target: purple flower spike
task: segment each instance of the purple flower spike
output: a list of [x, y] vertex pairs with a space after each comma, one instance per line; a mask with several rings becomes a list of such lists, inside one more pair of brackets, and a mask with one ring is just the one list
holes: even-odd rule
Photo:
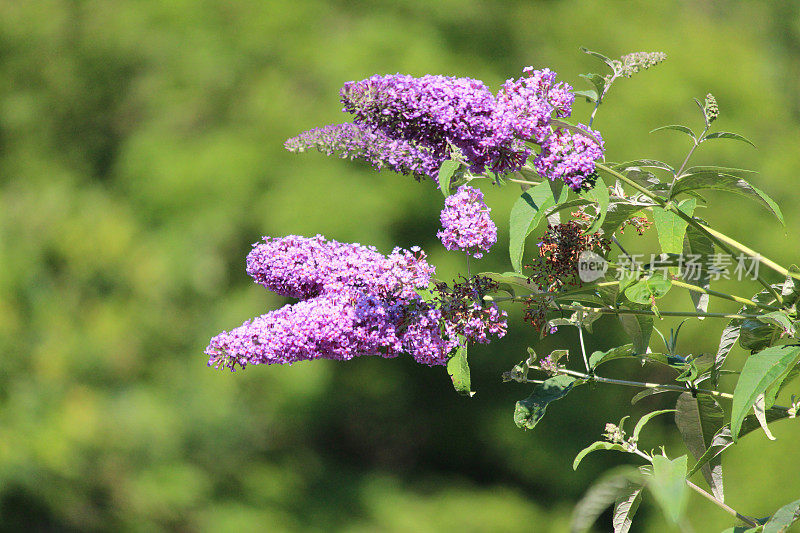
[[599, 133], [579, 124], [580, 128], [587, 131], [597, 138], [599, 144], [589, 136], [560, 129], [556, 130], [541, 143], [542, 151], [534, 160], [534, 167], [539, 174], [552, 180], [562, 179], [570, 188], [576, 191], [593, 187], [596, 179], [595, 168], [595, 161], [602, 158], [604, 145], [602, 138]]
[[462, 185], [455, 194], [445, 199], [445, 206], [440, 217], [443, 229], [436, 233], [447, 250], [463, 250], [477, 258], [481, 258], [484, 252], [488, 251], [497, 239], [497, 229], [489, 215], [490, 210], [483, 201], [483, 192], [467, 185]]
[[291, 152], [302, 152], [308, 149], [315, 149], [328, 155], [335, 154], [342, 158], [356, 159], [366, 161], [379, 170], [384, 168], [404, 174], [410, 174], [419, 179], [427, 177], [435, 180], [443, 158], [437, 158], [428, 149], [416, 146], [404, 140], [391, 138], [376, 130], [350, 123], [345, 123], [312, 129], [286, 141], [283, 145]]

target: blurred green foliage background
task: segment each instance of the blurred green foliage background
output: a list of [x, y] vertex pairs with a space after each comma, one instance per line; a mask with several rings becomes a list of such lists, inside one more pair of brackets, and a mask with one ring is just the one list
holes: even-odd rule
[[[536, 431], [523, 433], [512, 423], [513, 402], [529, 394], [521, 384], [500, 384], [500, 373], [519, 361], [536, 336], [519, 321], [505, 340], [471, 351], [475, 399], [456, 396], [442, 368], [421, 367], [407, 357], [250, 368], [234, 374], [208, 369], [202, 352], [211, 336], [286, 302], [250, 282], [244, 271], [244, 256], [260, 235], [313, 234], [380, 247], [422, 245], [444, 279], [460, 271], [460, 258], [444, 251], [435, 237], [442, 197], [430, 184], [317, 154], [293, 155], [282, 149], [284, 139], [316, 126], [346, 120], [337, 101], [340, 84], [376, 73], [441, 74], [478, 77], [494, 88], [527, 65], [550, 68], [581, 89], [580, 73], [600, 70], [602, 65], [577, 50], [580, 44], [614, 56], [634, 51], [664, 50], [669, 62], [614, 87], [594, 124], [604, 135], [611, 160], [650, 157], [680, 162], [688, 147], [683, 136], [648, 130], [667, 123], [700, 124], [693, 98], [712, 91], [720, 102], [719, 128], [746, 134], [760, 149], [729, 141], [705, 145], [695, 161], [757, 169], [755, 183], [776, 198], [786, 211], [785, 231], [750, 203], [724, 194], [711, 195], [710, 222], [782, 263], [798, 262], [800, 156], [800, 11], [794, 2], [429, 1], [425, 0], [294, 2], [0, 0], [0, 531], [46, 531], [567, 531], [571, 507], [602, 470], [628, 459], [611, 454], [591, 456], [575, 474], [570, 465], [576, 452], [601, 434], [604, 423], [627, 414], [633, 390], [583, 388], [553, 406]], [[728, 453], [726, 486], [730, 504], [748, 514], [762, 517], [800, 496], [796, 456], [800, 426], [790, 421], [775, 424], [776, 443], [754, 433]], [[516, 191], [484, 188], [501, 232], [499, 245], [481, 262], [483, 270], [507, 270], [507, 214]], [[708, 322], [685, 326], [680, 347], [692, 353], [714, 350], [722, 324]], [[690, 517], [697, 531], [717, 531], [731, 524], [726, 515], [694, 497]], [[674, 454], [683, 454], [668, 416], [650, 426], [647, 446], [668, 439]], [[602, 320], [589, 340], [593, 348], [608, 348], [623, 340], [613, 321]], [[635, 531], [667, 531], [658, 510], [645, 504]], [[613, 371], [657, 381], [659, 374], [622, 365]], [[632, 411], [670, 407], [671, 395], [660, 395]], [[574, 340], [565, 331], [539, 349]], [[576, 103], [575, 118], [586, 120], [589, 104]], [[688, 296], [669, 300], [673, 308], [689, 307]], [[629, 242], [645, 251], [653, 235]], [[711, 310], [733, 309], [714, 301]]]

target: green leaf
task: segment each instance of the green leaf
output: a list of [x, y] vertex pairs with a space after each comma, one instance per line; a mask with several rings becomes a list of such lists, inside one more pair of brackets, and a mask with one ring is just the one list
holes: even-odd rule
[[743, 319], [741, 323], [739, 334], [739, 342], [742, 347], [753, 352], [761, 350], [770, 346], [781, 337], [779, 328], [756, 319]]
[[[691, 393], [685, 392], [678, 397], [676, 407], [675, 422], [687, 448], [698, 461], [713, 443], [714, 437], [724, 424], [724, 411], [717, 401], [711, 396], [706, 394], [700, 394], [693, 398]], [[701, 468], [702, 473], [717, 500], [724, 501], [724, 494], [721, 459], [717, 457], [711, 460]]]
[[605, 234], [609, 235], [616, 232], [620, 227], [624, 221], [632, 217], [642, 210], [645, 206], [638, 204], [633, 204], [625, 202], [614, 202], [609, 204], [606, 210], [606, 216], [601, 226], [601, 228]]
[[651, 304], [653, 300], [665, 296], [673, 284], [662, 272], [658, 272], [640, 280], [624, 290], [624, 295], [632, 302], [640, 304]]
[[[653, 216], [656, 228], [658, 232], [658, 237], [662, 252], [669, 253], [680, 254], [683, 250], [683, 243], [688, 223], [677, 215], [660, 207], [653, 207]], [[687, 199], [679, 203], [677, 207], [682, 212], [690, 216], [693, 214], [697, 201], [694, 199]]]
[[444, 161], [440, 167], [438, 174], [438, 181], [440, 189], [446, 199], [450, 194], [450, 182], [452, 177], [461, 164], [458, 161], [450, 160], [449, 159]]
[[640, 315], [620, 314], [619, 319], [625, 332], [631, 337], [633, 344], [633, 349], [635, 353], [640, 354], [646, 353], [650, 340], [653, 328], [653, 317], [650, 315]]
[[470, 371], [467, 359], [467, 350], [466, 339], [461, 339], [463, 344], [458, 347], [450, 358], [448, 359], [446, 369], [452, 380], [455, 390], [460, 394], [472, 397], [475, 393], [471, 389], [471, 384]]
[[637, 423], [634, 429], [632, 434], [632, 438], [634, 441], [638, 441], [640, 433], [649, 421], [655, 417], [663, 414], [675, 412], [675, 409], [668, 409], [664, 410], [660, 410], [649, 413], [641, 417]]
[[589, 365], [591, 369], [595, 369], [599, 365], [615, 359], [630, 357], [634, 355], [632, 344], [628, 344], [613, 348], [606, 351], [596, 351], [591, 354], [589, 358]]
[[796, 365], [787, 372], [782, 375], [770, 388], [768, 388], [765, 394], [765, 408], [769, 409], [773, 406], [779, 393], [792, 381], [800, 374], [800, 365]]
[[638, 469], [628, 466], [624, 466], [607, 472], [589, 488], [584, 496], [576, 505], [573, 511], [570, 529], [571, 533], [582, 533], [588, 530], [607, 507], [615, 503], [618, 498], [629, 494], [631, 486], [641, 486], [642, 476]]
[[493, 272], [483, 272], [478, 275], [484, 276], [496, 282], [501, 285], [505, 284], [523, 289], [523, 294], [540, 291], [540, 288], [534, 283], [530, 282], [528, 278], [516, 272], [497, 273]]
[[606, 216], [609, 204], [609, 193], [608, 188], [602, 179], [603, 178], [598, 177], [594, 187], [582, 193], [588, 198], [597, 202], [597, 216], [590, 226], [586, 231], [586, 234], [592, 234], [598, 231], [602, 226]]
[[684, 172], [687, 174], [710, 172], [714, 172], [733, 175], [746, 174], [753, 174], [758, 172], [752, 170], [735, 168], [733, 167], [711, 166], [694, 166], [689, 168]]
[[584, 47], [580, 47], [580, 51], [601, 60], [602, 61], [613, 70], [615, 70], [614, 61], [601, 53], [590, 50]]
[[795, 366], [800, 358], [800, 346], [774, 346], [752, 355], [747, 359], [735, 388], [732, 404], [731, 427], [734, 442], [738, 441], [738, 435], [747, 412], [753, 407], [758, 396], [762, 394], [785, 373]]
[[648, 133], [653, 133], [658, 131], [667, 130], [673, 130], [681, 132], [689, 136], [694, 141], [696, 141], [696, 137], [693, 131], [689, 127], [681, 125], [664, 125], [666, 126], [659, 127], [652, 130]]
[[782, 507], [777, 511], [774, 514], [764, 526], [763, 533], [783, 533], [788, 531], [788, 527], [800, 518], [800, 500], [797, 500]]
[[573, 470], [577, 470], [578, 466], [587, 455], [596, 451], [603, 450], [609, 451], [612, 450], [627, 453], [631, 453], [626, 448], [619, 444], [603, 441], [597, 441], [580, 451], [576, 456], [573, 462]]
[[594, 91], [597, 95], [593, 100], [597, 101], [598, 98], [603, 94], [605, 87], [605, 82], [604, 77], [600, 75], [595, 73], [590, 73], [588, 74], [580, 74], [579, 76], [587, 80], [593, 85], [595, 89]]
[[[708, 268], [715, 250], [714, 243], [706, 234], [693, 226], [687, 226], [683, 244], [683, 252], [684, 262], [681, 272], [684, 281], [693, 285], [706, 289], [710, 289], [711, 274]], [[702, 312], [708, 312], [709, 295], [693, 291], [688, 291], [697, 311]]]
[[625, 489], [616, 498], [612, 521], [612, 525], [614, 529], [614, 533], [629, 533], [633, 518], [637, 511], [641, 501], [641, 494], [643, 489], [643, 485], [639, 483], [634, 483], [629, 481]]
[[718, 385], [719, 373], [727, 356], [734, 345], [739, 338], [742, 319], [732, 319], [727, 324], [722, 333], [718, 349], [712, 369], [712, 381], [715, 387]]
[[755, 147], [757, 146], [748, 139], [741, 135], [735, 133], [729, 132], [714, 132], [716, 133], [711, 133], [705, 136], [702, 140], [715, 139], [729, 139], [738, 140], [746, 143], [751, 145], [751, 146]]
[[533, 392], [527, 399], [519, 401], [516, 404], [514, 415], [515, 424], [522, 429], [533, 429], [543, 416], [549, 403], [560, 399], [567, 395], [575, 385], [580, 385], [583, 381], [573, 377], [564, 375], [559, 375], [547, 379], [544, 383], [537, 385]]
[[738, 194], [755, 200], [776, 216], [780, 222], [784, 224], [782, 212], [776, 203], [765, 193], [742, 178], [737, 176], [711, 171], [687, 174], [683, 176], [676, 182], [671, 191], [670, 198], [673, 198], [682, 193], [705, 189], [721, 190]]
[[577, 97], [581, 96], [593, 102], [597, 102], [599, 95], [597, 91], [593, 89], [589, 90], [584, 90], [574, 91], [575, 96]]
[[631, 400], [631, 404], [634, 405], [639, 401], [647, 397], [658, 394], [669, 392], [677, 392], [671, 389], [648, 388], [641, 391], [634, 396]]
[[[538, 225], [544, 217], [547, 210], [557, 203], [550, 187], [549, 183], [543, 182], [523, 193], [513, 206], [510, 215], [509, 248], [511, 263], [515, 271], [521, 272], [525, 239]], [[563, 191], [564, 197], [567, 191]]]
[[675, 173], [675, 169], [667, 163], [661, 161], [649, 159], [639, 159], [617, 164], [612, 167], [614, 170], [623, 171], [629, 168], [635, 167], [654, 168], [665, 170], [673, 174]]
[[649, 483], [649, 487], [667, 519], [677, 524], [684, 514], [688, 500], [688, 488], [685, 481], [688, 459], [686, 454], [673, 460], [656, 454], [653, 458], [653, 476]]

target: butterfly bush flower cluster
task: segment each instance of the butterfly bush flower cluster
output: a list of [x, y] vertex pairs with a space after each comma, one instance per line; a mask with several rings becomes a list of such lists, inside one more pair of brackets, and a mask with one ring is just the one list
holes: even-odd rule
[[[481, 81], [475, 79], [428, 75], [418, 78], [400, 74], [380, 76], [346, 83], [340, 93], [344, 111], [353, 115], [354, 124], [314, 129], [286, 142], [287, 149], [298, 151], [313, 147], [327, 153], [365, 160], [377, 168], [388, 168], [398, 172], [434, 178], [441, 163], [455, 154], [475, 173], [490, 171], [501, 174], [519, 170], [532, 154], [525, 141], [541, 144], [550, 156], [536, 169], [550, 180], [563, 179], [574, 189], [588, 188], [592, 182], [587, 176], [594, 172], [593, 161], [602, 157], [602, 142], [596, 144], [597, 135], [586, 136], [563, 129], [553, 118], [570, 117], [575, 97], [569, 84], [556, 81], [556, 74], [549, 69], [537, 70], [527, 66], [521, 78], [507, 80], [495, 96]], [[579, 152], [573, 158], [568, 151], [572, 149]]]
[[342, 158], [364, 160], [378, 170], [385, 168], [403, 174], [412, 175], [418, 180], [426, 177], [435, 178], [441, 163], [428, 149], [414, 145], [407, 141], [390, 137], [377, 130], [351, 123], [344, 123], [312, 129], [286, 141], [284, 145], [287, 150], [294, 152], [301, 152], [313, 148], [330, 155], [337, 155]]
[[436, 233], [446, 249], [451, 250], [462, 250], [476, 258], [481, 258], [497, 240], [497, 228], [489, 216], [490, 210], [483, 201], [483, 193], [478, 189], [463, 184], [454, 195], [448, 196], [445, 200], [445, 208], [441, 211], [440, 219], [443, 229]]
[[[302, 300], [248, 321], [239, 327], [214, 337], [206, 350], [210, 366], [234, 368], [254, 364], [291, 363], [322, 358], [344, 360], [363, 355], [380, 355], [391, 358], [406, 352], [422, 364], [445, 365], [448, 357], [459, 344], [458, 334], [464, 332], [465, 341], [487, 342], [487, 334], [502, 336], [504, 328], [465, 329], [443, 315], [441, 310], [423, 300], [416, 291], [430, 287], [434, 267], [427, 263], [425, 254], [417, 246], [409, 250], [396, 249], [387, 256], [370, 247], [333, 241], [318, 235], [310, 238], [293, 236], [276, 239], [265, 237], [263, 242], [255, 244], [247, 259], [247, 272], [258, 283], [278, 294]], [[498, 315], [489, 311], [487, 321]]]
[[534, 160], [534, 167], [539, 174], [553, 180], [560, 180], [574, 190], [578, 191], [592, 188], [596, 182], [595, 161], [602, 158], [604, 145], [600, 134], [582, 125], [578, 126], [588, 134], [574, 133], [563, 129], [554, 131], [541, 142], [542, 151]]

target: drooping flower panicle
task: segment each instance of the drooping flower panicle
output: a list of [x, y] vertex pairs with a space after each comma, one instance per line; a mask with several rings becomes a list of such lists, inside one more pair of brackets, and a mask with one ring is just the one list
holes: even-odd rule
[[458, 335], [462, 332], [469, 342], [486, 342], [488, 335], [502, 336], [505, 332], [498, 310], [487, 310], [486, 321], [493, 321], [482, 329], [476, 323], [464, 330], [435, 306], [424, 301], [416, 291], [429, 287], [434, 268], [427, 263], [425, 253], [415, 247], [410, 250], [396, 249], [388, 255], [381, 254], [371, 247], [328, 240], [319, 235], [310, 238], [290, 236], [278, 239], [268, 238], [254, 246], [247, 259], [247, 271], [258, 283], [279, 294], [303, 300], [255, 318], [228, 332], [223, 332], [213, 338], [206, 350], [210, 366], [232, 368], [255, 364], [284, 364], [320, 358], [346, 360], [362, 355], [380, 355], [391, 358], [406, 352], [422, 364], [443, 365], [459, 343]]
[[[559, 152], [559, 160], [564, 160], [567, 150], [573, 148], [580, 152], [576, 159], [582, 160], [595, 155], [595, 151], [582, 149], [580, 138], [574, 143], [566, 142], [571, 133], [559, 129], [551, 120], [570, 116], [575, 97], [570, 85], [556, 81], [556, 74], [548, 69], [537, 70], [527, 66], [521, 78], [507, 80], [495, 96], [480, 80], [430, 75], [417, 78], [405, 75], [378, 75], [359, 81], [346, 82], [340, 93], [344, 111], [353, 115], [354, 123], [315, 129], [287, 141], [287, 149], [298, 151], [313, 147], [330, 154], [366, 160], [376, 167], [435, 179], [439, 166], [456, 151], [473, 173], [493, 172], [502, 174], [519, 170], [532, 153], [524, 142], [547, 143], [557, 132], [560, 146], [550, 146], [550, 152]], [[572, 167], [569, 173], [556, 170], [546, 175], [551, 179], [569, 179], [570, 187], [591, 187], [591, 172], [582, 174]], [[602, 153], [602, 143], [593, 143]]]
[[339, 157], [365, 161], [378, 170], [385, 168], [403, 174], [410, 174], [419, 179], [425, 177], [436, 178], [441, 160], [433, 155], [430, 150], [401, 139], [390, 137], [377, 130], [351, 123], [344, 123], [312, 129], [286, 141], [283, 145], [291, 152], [302, 152], [309, 149], [315, 149], [328, 155], [338, 155]]
[[490, 210], [483, 201], [483, 193], [478, 189], [463, 184], [454, 195], [448, 196], [445, 200], [445, 208], [441, 211], [440, 219], [443, 229], [436, 233], [446, 249], [451, 250], [462, 250], [476, 258], [481, 258], [495, 243], [497, 239], [497, 228], [489, 216]]

